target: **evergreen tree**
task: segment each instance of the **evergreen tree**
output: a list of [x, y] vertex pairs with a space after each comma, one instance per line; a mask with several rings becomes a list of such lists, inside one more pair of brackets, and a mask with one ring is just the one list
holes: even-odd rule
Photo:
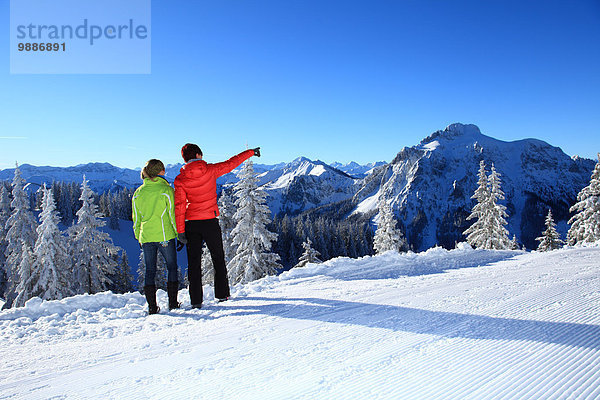
[[35, 296], [33, 290], [32, 269], [35, 259], [31, 249], [28, 244], [24, 243], [22, 245], [22, 254], [18, 268], [18, 277], [13, 281], [18, 283], [15, 288], [15, 297], [12, 303], [15, 307], [24, 306], [25, 302]]
[[25, 267], [28, 271], [20, 274], [21, 279], [29, 273], [30, 282], [25, 282], [27, 290], [31, 289], [30, 297], [18, 295], [18, 305], [23, 305], [25, 301], [34, 296], [40, 297], [44, 300], [52, 300], [61, 299], [71, 294], [69, 278], [71, 273], [71, 267], [66, 246], [66, 240], [58, 228], [59, 218], [52, 191], [44, 186], [40, 217], [40, 224], [37, 229], [37, 238], [33, 254], [33, 263], [31, 267]]
[[321, 263], [323, 262], [319, 259], [320, 253], [312, 248], [312, 241], [308, 237], [304, 243], [302, 244], [304, 251], [300, 258], [298, 264], [294, 267], [303, 267], [309, 263]]
[[120, 229], [119, 219], [117, 214], [116, 205], [112, 200], [109, 204], [109, 228], [113, 230], [119, 231]]
[[378, 207], [379, 213], [379, 220], [377, 229], [374, 238], [374, 248], [377, 254], [380, 254], [390, 250], [399, 251], [406, 248], [407, 244], [401, 232], [397, 227], [397, 223], [390, 205], [384, 198], [379, 203]]
[[5, 253], [7, 246], [6, 236], [7, 234], [6, 223], [11, 213], [10, 202], [8, 191], [4, 184], [0, 181], [0, 298], [3, 298], [7, 288], [6, 258]]
[[8, 219], [5, 226], [6, 232], [5, 268], [6, 278], [8, 282], [8, 289], [5, 294], [8, 306], [11, 305], [17, 294], [17, 287], [19, 283], [19, 271], [22, 261], [25, 255], [23, 251], [24, 245], [29, 249], [33, 248], [37, 239], [36, 228], [37, 230], [37, 223], [30, 209], [30, 199], [24, 189], [24, 179], [21, 178], [21, 173], [17, 163], [12, 184], [12, 196], [13, 198], [11, 203], [12, 213]]
[[120, 254], [114, 254], [113, 257], [115, 263], [118, 263], [118, 267], [113, 275], [109, 276], [112, 283], [108, 288], [111, 291], [115, 293], [125, 293], [129, 292], [133, 289], [132, 284], [132, 278], [128, 261], [126, 253], [124, 251]]
[[132, 284], [132, 280], [131, 269], [128, 260], [127, 254], [123, 251], [121, 255], [120, 270], [120, 275], [122, 286], [122, 292], [120, 293], [125, 293], [129, 292], [133, 290]]
[[237, 210], [233, 217], [236, 225], [232, 232], [232, 241], [236, 249], [236, 254], [229, 264], [229, 277], [231, 284], [246, 283], [268, 275], [272, 275], [282, 266], [278, 263], [280, 256], [271, 252], [272, 242], [277, 241], [277, 235], [266, 228], [270, 221], [270, 212], [266, 204], [266, 193], [257, 186], [258, 179], [254, 173], [252, 161], [247, 160], [238, 173], [239, 180], [234, 186], [235, 203]]
[[77, 218], [76, 224], [69, 228], [70, 243], [74, 262], [73, 275], [76, 293], [95, 293], [105, 291], [112, 282], [109, 277], [114, 274], [118, 264], [112, 256], [118, 254], [119, 248], [114, 245], [109, 235], [99, 229], [106, 224], [100, 218], [97, 207], [94, 203], [93, 194], [84, 175], [81, 187], [81, 196], [82, 206], [76, 214]]
[[511, 248], [511, 243], [508, 237], [508, 232], [505, 227], [507, 223], [505, 219], [506, 215], [506, 207], [496, 202], [504, 199], [504, 194], [501, 189], [500, 175], [492, 163], [491, 172], [489, 178], [486, 175], [485, 163], [481, 160], [480, 165], [478, 187], [471, 198], [477, 200], [477, 204], [473, 208], [471, 213], [466, 220], [477, 218], [476, 222], [467, 229], [464, 233], [467, 237], [467, 241], [473, 248], [494, 249], [507, 249]]
[[505, 227], [508, 222], [504, 219], [507, 217], [506, 208], [504, 205], [498, 203], [498, 200], [505, 200], [504, 193], [501, 189], [501, 175], [497, 172], [493, 163], [492, 162], [491, 172], [489, 178], [490, 195], [489, 204], [490, 215], [489, 226], [491, 236], [490, 241], [491, 248], [496, 249], [510, 249], [511, 246], [509, 237], [509, 233]]
[[520, 248], [518, 241], [515, 234], [513, 237], [511, 241], [510, 242], [510, 249], [513, 250], [519, 250]]
[[545, 223], [546, 228], [541, 237], [536, 238], [540, 243], [537, 249], [539, 251], [549, 251], [558, 249], [562, 246], [562, 241], [556, 229], [556, 225], [553, 219], [551, 210], [549, 208]]
[[589, 185], [583, 188], [579, 193], [577, 197], [577, 202], [570, 209], [571, 212], [576, 214], [569, 220], [570, 227], [567, 237], [567, 243], [572, 246], [596, 242], [600, 240], [600, 153], [598, 153], [598, 160], [592, 173]]
[[485, 163], [482, 159], [480, 163], [478, 186], [474, 194], [471, 198], [477, 201], [470, 214], [466, 220], [477, 219], [464, 233], [467, 237], [467, 242], [474, 248], [483, 248], [486, 240], [486, 208], [490, 193], [488, 187], [488, 181]]
[[[219, 218], [219, 225], [221, 227], [226, 266], [232, 260], [236, 253], [236, 250], [232, 241], [232, 231], [235, 227], [235, 222], [233, 218], [235, 213], [235, 205], [231, 196], [223, 190], [219, 199], [218, 205], [220, 213]], [[211, 267], [212, 265], [212, 259], [211, 261]]]

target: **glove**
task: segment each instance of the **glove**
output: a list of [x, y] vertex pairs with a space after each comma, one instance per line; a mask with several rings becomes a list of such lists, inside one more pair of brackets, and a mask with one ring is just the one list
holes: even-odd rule
[[258, 148], [251, 149], [254, 151], [254, 155], [258, 157], [262, 156], [261, 155], [260, 151], [260, 147], [256, 147]]
[[178, 238], [177, 236], [178, 241], [184, 244], [187, 244], [187, 239], [185, 233], [185, 232], [181, 233], [178, 233]]
[[182, 250], [185, 245], [181, 241], [177, 240], [176, 243], [176, 251], [178, 251], [178, 252]]

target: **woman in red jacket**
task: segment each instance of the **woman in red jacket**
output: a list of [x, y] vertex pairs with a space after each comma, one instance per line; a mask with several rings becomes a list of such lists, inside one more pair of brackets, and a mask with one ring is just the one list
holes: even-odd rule
[[179, 240], [187, 245], [189, 291], [191, 302], [193, 308], [200, 308], [203, 299], [201, 263], [203, 241], [207, 244], [215, 270], [214, 277], [214, 283], [215, 297], [220, 301], [228, 300], [230, 293], [224, 254], [221, 231], [217, 218], [219, 214], [217, 203], [217, 178], [230, 172], [253, 155], [260, 156], [260, 148], [247, 150], [223, 162], [212, 164], [206, 163], [202, 158], [202, 151], [197, 145], [188, 143], [182, 147], [181, 154], [186, 163], [181, 169], [174, 182], [175, 192], [175, 216]]

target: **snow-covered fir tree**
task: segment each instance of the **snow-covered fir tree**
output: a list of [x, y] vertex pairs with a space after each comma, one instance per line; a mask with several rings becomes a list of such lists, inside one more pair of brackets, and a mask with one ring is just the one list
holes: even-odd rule
[[513, 235], [513, 237], [511, 241], [510, 242], [510, 249], [513, 250], [519, 250], [520, 248], [518, 240], [516, 236], [517, 235]]
[[219, 218], [219, 224], [222, 231], [223, 244], [226, 266], [231, 261], [236, 253], [236, 250], [232, 242], [232, 231], [235, 227], [235, 222], [233, 218], [236, 210], [232, 196], [223, 190], [219, 199], [218, 204], [220, 213]]
[[535, 239], [540, 242], [537, 251], [549, 251], [559, 249], [563, 243], [556, 229], [556, 225], [553, 219], [551, 209], [549, 209], [545, 222], [546, 228], [540, 237]]
[[5, 253], [7, 245], [6, 236], [7, 232], [6, 223], [11, 213], [9, 193], [3, 182], [0, 182], [0, 298], [4, 298], [4, 294], [7, 289], [7, 275], [5, 270], [6, 268], [6, 258]]
[[471, 198], [477, 200], [477, 204], [473, 208], [471, 213], [466, 220], [477, 219], [464, 233], [467, 237], [467, 241], [473, 248], [494, 249], [511, 249], [511, 244], [506, 227], [506, 207], [496, 202], [504, 199], [504, 194], [501, 189], [500, 175], [492, 164], [490, 175], [487, 177], [486, 172], [485, 163], [482, 159], [480, 163], [478, 186], [474, 194]]
[[12, 303], [13, 306], [19, 307], [24, 305], [26, 301], [34, 297], [32, 274], [32, 269], [35, 259], [31, 249], [28, 244], [24, 243], [23, 242], [21, 251], [22, 255], [20, 259], [20, 263], [16, 272], [18, 275], [13, 282], [17, 282], [15, 289], [15, 297]]
[[309, 263], [323, 263], [319, 258], [321, 253], [312, 248], [312, 242], [309, 237], [303, 242], [302, 246], [304, 250], [303, 254], [300, 256], [298, 264], [294, 267], [303, 267]]
[[508, 231], [505, 227], [507, 224], [506, 217], [508, 217], [505, 206], [499, 203], [498, 200], [505, 200], [504, 193], [501, 189], [501, 175], [497, 172], [493, 163], [492, 164], [489, 179], [490, 196], [489, 203], [490, 216], [489, 223], [491, 248], [496, 249], [510, 249], [511, 245]]
[[[30, 277], [31, 283], [26, 285], [31, 288], [31, 297], [36, 296], [44, 300], [52, 300], [61, 299], [72, 294], [70, 282], [71, 272], [71, 261], [68, 255], [65, 238], [58, 228], [59, 218], [52, 190], [47, 189], [44, 184], [42, 191], [43, 195], [41, 207], [40, 224], [37, 229], [37, 238], [34, 249]], [[23, 298], [24, 302], [29, 298]]]
[[[378, 225], [373, 241], [374, 248], [377, 254], [380, 254], [390, 250], [400, 251], [407, 248], [407, 244], [400, 229], [397, 228], [397, 223], [390, 205], [383, 197], [379, 202], [378, 207], [379, 214]], [[356, 235], [350, 235], [353, 237]]]
[[5, 272], [7, 276], [8, 286], [5, 296], [8, 305], [11, 305], [17, 294], [17, 287], [19, 283], [19, 271], [24, 255], [23, 250], [24, 244], [29, 249], [33, 249], [37, 238], [37, 223], [33, 214], [30, 210], [30, 203], [29, 198], [24, 189], [25, 180], [21, 177], [21, 173], [17, 163], [12, 184], [12, 199], [11, 204], [12, 212], [6, 223], [5, 230], [6, 228]]
[[490, 194], [488, 186], [488, 180], [485, 163], [482, 159], [481, 161], [478, 176], [478, 186], [474, 194], [471, 198], [477, 201], [470, 214], [467, 218], [467, 220], [475, 219], [475, 222], [463, 233], [466, 237], [468, 243], [474, 248], [480, 248], [484, 247], [487, 232], [486, 227], [486, 209]]
[[238, 173], [239, 180], [234, 186], [235, 204], [237, 208], [233, 218], [236, 224], [232, 232], [232, 242], [236, 249], [236, 254], [228, 265], [230, 284], [246, 283], [268, 275], [273, 275], [281, 266], [278, 262], [280, 258], [276, 253], [271, 252], [272, 242], [277, 241], [277, 234], [269, 231], [267, 226], [271, 220], [270, 211], [266, 204], [266, 192], [257, 186], [258, 179], [253, 169], [252, 161], [247, 160]]
[[569, 220], [570, 227], [567, 237], [567, 243], [572, 246], [600, 241], [600, 153], [598, 153], [598, 160], [592, 173], [589, 185], [583, 188], [577, 195], [577, 201], [570, 209], [571, 212], [576, 214]]
[[70, 239], [71, 256], [74, 262], [73, 275], [76, 293], [95, 293], [105, 291], [111, 283], [109, 276], [114, 274], [118, 265], [113, 256], [119, 252], [119, 248], [113, 244], [112, 240], [108, 234], [99, 229], [106, 224], [100, 218], [97, 207], [94, 203], [93, 192], [89, 187], [84, 175], [81, 187], [81, 195], [82, 207], [76, 212], [77, 222], [68, 231]]

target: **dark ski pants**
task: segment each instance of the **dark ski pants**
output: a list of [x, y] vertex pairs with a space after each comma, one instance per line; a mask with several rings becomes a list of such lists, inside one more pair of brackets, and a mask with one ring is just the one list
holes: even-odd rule
[[201, 261], [202, 257], [202, 246], [205, 241], [210, 253], [214, 268], [214, 283], [215, 297], [220, 299], [225, 298], [230, 296], [230, 292], [225, 261], [223, 246], [221, 229], [217, 218], [205, 220], [190, 220], [185, 222], [185, 231], [187, 242], [188, 270], [189, 292], [192, 305], [201, 305], [203, 298]]

